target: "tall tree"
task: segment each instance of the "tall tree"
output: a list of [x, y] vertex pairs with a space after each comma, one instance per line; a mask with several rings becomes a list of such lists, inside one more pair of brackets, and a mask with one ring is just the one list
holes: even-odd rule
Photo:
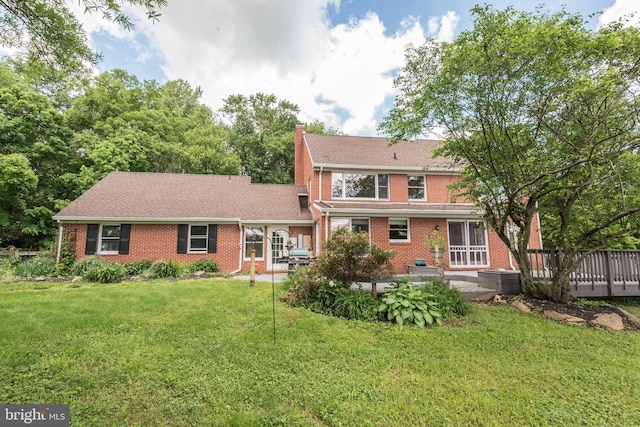
[[[2, 197], [4, 203], [12, 200], [13, 209], [5, 209], [5, 220], [0, 232], [0, 241], [20, 247], [37, 246], [39, 242], [53, 236], [55, 228], [51, 217], [70, 195], [64, 179], [67, 174], [77, 172], [79, 165], [76, 152], [71, 144], [72, 134], [64, 122], [63, 115], [55, 109], [48, 98], [36, 90], [6, 63], [0, 65], [0, 155], [2, 159], [3, 168], [8, 168], [1, 174], [5, 190]], [[11, 198], [5, 200], [5, 194], [14, 193]], [[17, 190], [18, 181], [26, 184]], [[19, 174], [16, 169], [23, 169]]]
[[517, 12], [512, 7], [498, 12], [489, 6], [476, 6], [472, 9], [474, 28], [463, 32], [451, 43], [430, 43], [407, 50], [407, 62], [395, 83], [401, 94], [380, 128], [395, 140], [424, 133], [436, 126], [444, 127], [446, 139], [440, 151], [463, 167], [463, 180], [457, 188], [480, 207], [488, 224], [511, 250], [520, 267], [525, 291], [531, 293], [541, 292], [534, 280], [527, 250], [538, 206], [543, 206], [553, 228], [547, 235], [549, 243], [562, 252], [559, 268], [546, 295], [557, 301], [564, 301], [570, 296], [569, 277], [583, 256], [577, 249], [586, 248], [593, 250], [604, 247], [608, 241], [633, 234], [640, 224], [640, 199], [637, 179], [632, 174], [638, 169], [639, 123], [640, 30], [616, 24], [590, 32], [581, 17], [562, 11], [552, 14], [539, 10], [534, 13]]
[[154, 81], [140, 82], [137, 78], [120, 69], [99, 75], [90, 87], [74, 101], [73, 107], [66, 112], [67, 123], [77, 133], [74, 139], [76, 148], [82, 155], [83, 167], [79, 175], [74, 178], [79, 191], [85, 190], [111, 171], [166, 172], [236, 174], [238, 170], [238, 160], [229, 147], [227, 133], [223, 126], [215, 121], [211, 110], [199, 101], [202, 92], [199, 88], [193, 89], [186, 81], [178, 80], [159, 85]]
[[[85, 32], [73, 14], [65, 4], [66, 0], [0, 0], [0, 45], [16, 48], [24, 60], [42, 62], [57, 68], [72, 70], [82, 69], [86, 62], [96, 63], [99, 57], [88, 45]], [[133, 24], [121, 8], [122, 4], [139, 5], [145, 8], [149, 19], [157, 20], [160, 15], [158, 10], [166, 4], [166, 0], [78, 0], [84, 7], [86, 13], [99, 13], [105, 19], [119, 23], [125, 29], [133, 29]]]
[[240, 158], [242, 174], [251, 176], [253, 182], [266, 183], [293, 183], [294, 175], [294, 137], [295, 127], [298, 122], [299, 107], [285, 100], [278, 100], [275, 95], [257, 93], [248, 97], [241, 95], [232, 95], [225, 99], [220, 112], [227, 121], [230, 134], [230, 145]]

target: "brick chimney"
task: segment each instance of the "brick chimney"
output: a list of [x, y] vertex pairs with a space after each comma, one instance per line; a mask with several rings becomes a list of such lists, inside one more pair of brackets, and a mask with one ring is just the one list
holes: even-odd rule
[[304, 167], [304, 137], [305, 125], [296, 125], [295, 131], [294, 150], [294, 169], [295, 185], [305, 185], [304, 178], [305, 174]]

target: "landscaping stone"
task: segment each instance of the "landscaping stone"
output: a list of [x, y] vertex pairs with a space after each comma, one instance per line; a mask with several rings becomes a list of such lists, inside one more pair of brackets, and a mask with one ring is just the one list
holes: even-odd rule
[[517, 301], [514, 301], [510, 304], [522, 312], [527, 313], [531, 313], [531, 310], [529, 306], [528, 306], [523, 302], [519, 300], [515, 300]]
[[598, 313], [595, 317], [592, 323], [609, 328], [615, 331], [619, 331], [624, 330], [624, 324], [621, 316], [615, 313]]
[[39, 276], [41, 277], [35, 277], [33, 280], [33, 281], [38, 282], [42, 282], [47, 280], [47, 278], [45, 277]]
[[493, 303], [496, 304], [502, 305], [507, 304], [507, 301], [504, 300], [501, 295], [495, 295], [493, 299]]
[[543, 315], [552, 319], [560, 321], [564, 321], [568, 323], [580, 324], [585, 322], [585, 319], [584, 319], [564, 313], [560, 313], [555, 311], [549, 310], [544, 310]]
[[632, 324], [636, 327], [640, 329], [640, 319], [624, 310], [623, 310], [619, 308], [617, 309], [626, 317], [628, 322]]

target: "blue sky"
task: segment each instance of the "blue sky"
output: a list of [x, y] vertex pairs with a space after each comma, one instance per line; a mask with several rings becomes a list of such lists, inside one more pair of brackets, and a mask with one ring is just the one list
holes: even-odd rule
[[[215, 111], [221, 107], [224, 99], [233, 94], [272, 93], [300, 106], [300, 119], [307, 121], [318, 120], [352, 135], [375, 135], [378, 123], [391, 105], [395, 93], [391, 78], [403, 64], [405, 45], [421, 45], [428, 37], [450, 42], [458, 33], [472, 26], [470, 11], [477, 1], [457, 0], [439, 1], [399, 0], [168, 0], [168, 6], [161, 11], [160, 22], [153, 24], [145, 19], [144, 11], [136, 8], [126, 9], [137, 25], [134, 31], [124, 31], [115, 24], [102, 21], [96, 16], [77, 13], [87, 32], [94, 48], [104, 55], [97, 72], [121, 67], [141, 79], [153, 79], [159, 82], [182, 79], [204, 90], [202, 101]], [[568, 11], [586, 16], [601, 11], [605, 13], [591, 19], [590, 25], [593, 29], [624, 14], [640, 10], [637, 0], [554, 0], [544, 2], [548, 10], [557, 11], [563, 3]], [[494, 7], [502, 9], [516, 2], [516, 9], [533, 10], [539, 2], [519, 1], [493, 1]]]

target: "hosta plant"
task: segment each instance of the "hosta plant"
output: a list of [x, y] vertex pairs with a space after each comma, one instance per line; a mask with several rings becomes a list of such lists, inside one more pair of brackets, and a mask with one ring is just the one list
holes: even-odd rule
[[378, 308], [378, 312], [386, 316], [387, 320], [396, 322], [400, 325], [409, 324], [414, 324], [420, 327], [423, 327], [428, 324], [442, 324], [442, 314], [435, 299], [434, 295], [427, 292], [418, 286], [409, 284], [405, 280], [397, 283], [381, 298], [381, 302]]

